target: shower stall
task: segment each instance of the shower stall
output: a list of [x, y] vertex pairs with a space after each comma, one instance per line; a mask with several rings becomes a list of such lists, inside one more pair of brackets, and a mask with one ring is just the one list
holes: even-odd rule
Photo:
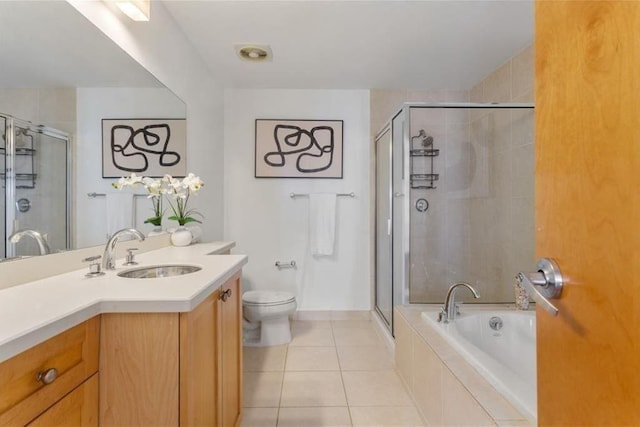
[[39, 125], [4, 114], [0, 114], [0, 180], [4, 194], [0, 199], [0, 240], [1, 244], [0, 259], [38, 255], [42, 253], [42, 245], [32, 237], [40, 235], [44, 238], [51, 252], [69, 249], [71, 244], [70, 227], [70, 179], [71, 173], [70, 138], [67, 133], [45, 126]]
[[[393, 333], [393, 307], [398, 304], [421, 303], [443, 303], [449, 286], [456, 282], [468, 282], [479, 292], [481, 298], [472, 302], [497, 303], [514, 302], [513, 278], [518, 271], [525, 270], [535, 263], [534, 240], [534, 112], [532, 103], [407, 103], [402, 106], [375, 138], [376, 170], [375, 309]], [[473, 296], [460, 294], [461, 300], [471, 302]]]

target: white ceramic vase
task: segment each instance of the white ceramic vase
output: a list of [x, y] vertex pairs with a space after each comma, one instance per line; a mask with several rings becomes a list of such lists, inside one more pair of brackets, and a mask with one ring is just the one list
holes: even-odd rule
[[171, 241], [173, 246], [181, 247], [190, 245], [192, 241], [193, 237], [190, 231], [186, 227], [181, 226], [171, 233]]

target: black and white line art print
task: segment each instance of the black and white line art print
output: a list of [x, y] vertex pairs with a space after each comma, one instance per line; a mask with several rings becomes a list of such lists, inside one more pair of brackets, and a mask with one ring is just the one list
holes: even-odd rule
[[132, 173], [152, 177], [161, 177], [167, 174], [177, 177], [186, 176], [186, 119], [102, 119], [103, 168], [103, 178], [117, 178]]
[[343, 170], [343, 120], [285, 120], [257, 119], [255, 126], [255, 178], [342, 178]]

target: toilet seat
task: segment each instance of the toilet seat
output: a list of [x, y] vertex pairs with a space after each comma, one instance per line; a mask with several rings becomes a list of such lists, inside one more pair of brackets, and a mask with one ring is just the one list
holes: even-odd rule
[[288, 304], [295, 300], [295, 296], [289, 292], [279, 291], [248, 291], [243, 294], [242, 300], [244, 305], [265, 307], [270, 306], [275, 306]]

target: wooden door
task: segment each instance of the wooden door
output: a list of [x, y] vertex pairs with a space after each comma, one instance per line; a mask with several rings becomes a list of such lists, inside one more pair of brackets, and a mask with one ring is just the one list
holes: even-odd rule
[[219, 303], [219, 291], [218, 289], [192, 311], [180, 314], [180, 426], [212, 426], [217, 425], [220, 410], [218, 405], [219, 397], [217, 384], [218, 376], [218, 361], [219, 345], [218, 341]]
[[540, 425], [584, 426], [589, 425], [640, 426], [640, 75], [640, 3], [621, 1], [541, 1], [536, 1], [536, 252], [538, 257], [554, 257], [566, 280], [561, 299], [555, 301], [560, 311], [557, 318], [537, 308], [538, 372], [538, 420]]
[[240, 275], [239, 273], [221, 287], [221, 295], [228, 295], [221, 300], [221, 311], [220, 331], [222, 356], [221, 361], [221, 397], [222, 427], [232, 427], [240, 424], [242, 404], [242, 315]]
[[98, 408], [98, 374], [95, 374], [87, 380], [30, 423], [29, 422], [28, 427], [61, 427], [68, 426], [97, 427], [99, 419]]

